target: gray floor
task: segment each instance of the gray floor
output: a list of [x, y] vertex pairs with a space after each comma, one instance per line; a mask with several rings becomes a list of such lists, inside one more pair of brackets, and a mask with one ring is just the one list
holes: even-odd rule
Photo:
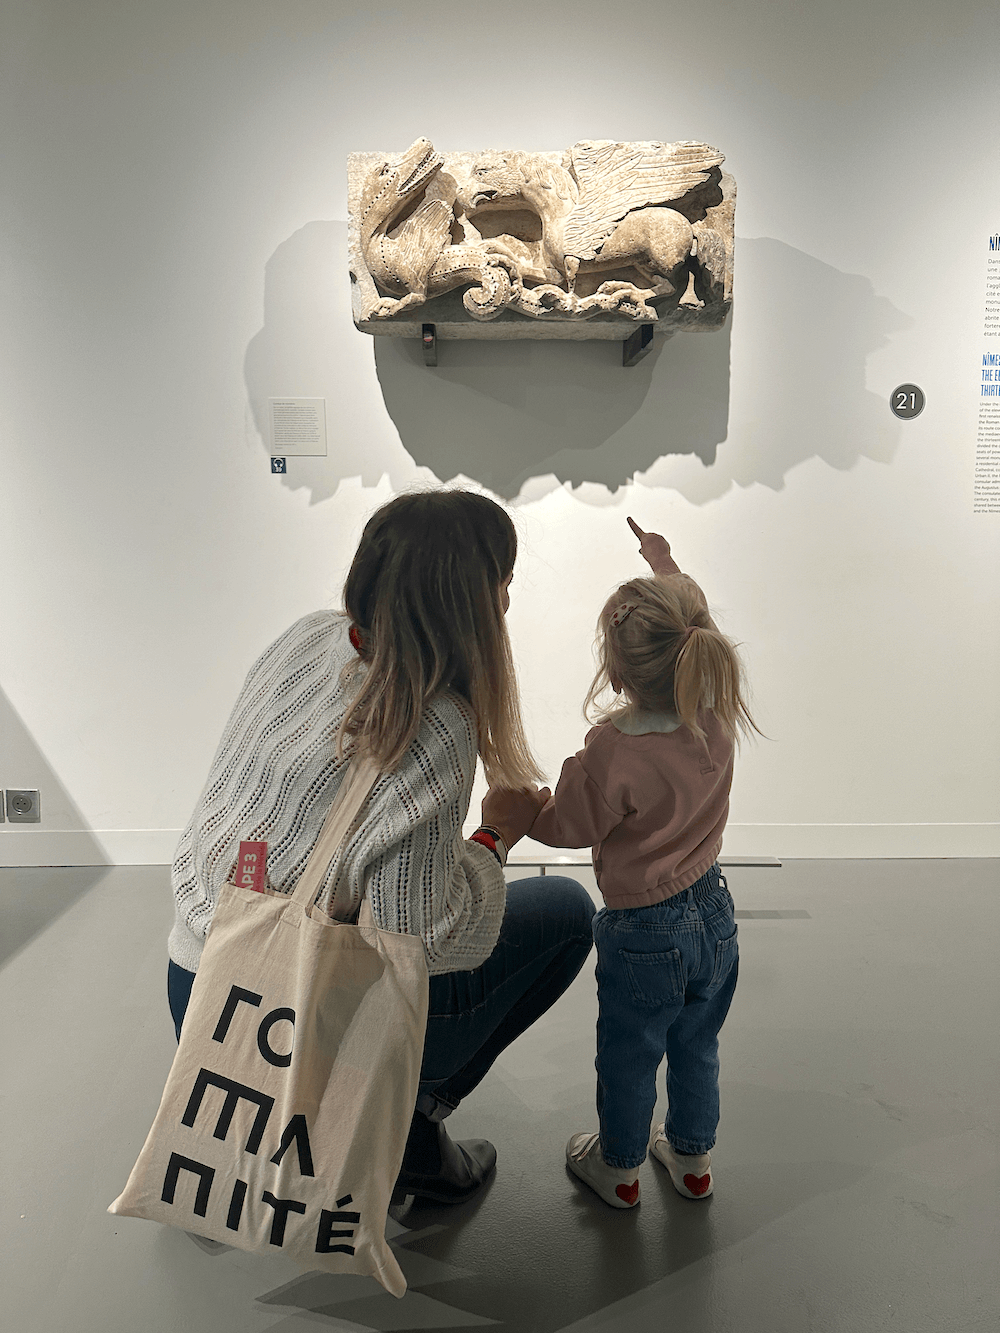
[[105, 1213], [135, 1160], [156, 1107], [174, 1045], [165, 1005], [165, 935], [171, 910], [165, 868], [0, 871], [3, 1175], [3, 1326], [17, 1333], [253, 1333], [257, 1330], [404, 1330], [485, 1327], [529, 1333], [680, 1330], [684, 1333], [930, 1333], [986, 1333], [1000, 1327], [998, 1290], [998, 862], [954, 861], [792, 861], [780, 869], [732, 869], [727, 875], [738, 907], [742, 975], [722, 1039], [722, 1121], [713, 1161], [717, 1192], [705, 1202], [683, 1200], [652, 1161], [641, 1168], [642, 1205], [631, 1212], [614, 1212], [564, 1170], [563, 1146], [570, 1132], [594, 1126], [593, 1032], [596, 1010], [592, 965], [544, 1020], [520, 1040], [449, 1123], [454, 1132], [490, 1137], [500, 1152], [497, 1175], [480, 1200], [463, 1208], [410, 1208], [389, 1221], [410, 1290], [397, 1302], [369, 1280], [304, 1273], [288, 1260], [228, 1250], [210, 1255], [184, 1233]]

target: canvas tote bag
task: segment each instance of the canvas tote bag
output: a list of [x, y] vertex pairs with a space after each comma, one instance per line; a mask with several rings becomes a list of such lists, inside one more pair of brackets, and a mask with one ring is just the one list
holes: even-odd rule
[[372, 1276], [397, 1298], [405, 1293], [406, 1281], [384, 1235], [390, 1196], [399, 1171], [417, 1092], [428, 1003], [428, 975], [422, 939], [377, 929], [366, 897], [356, 926], [313, 910], [313, 899], [379, 773], [375, 764], [354, 760], [348, 770], [312, 855], [292, 895], [260, 893], [228, 882], [222, 890], [193, 986], [178, 1047], [155, 1120], [124, 1190], [107, 1211], [166, 1223], [242, 1249], [288, 1253], [307, 1268]]

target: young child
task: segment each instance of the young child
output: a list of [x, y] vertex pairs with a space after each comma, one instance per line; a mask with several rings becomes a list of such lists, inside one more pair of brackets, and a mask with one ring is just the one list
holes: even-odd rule
[[[592, 846], [596, 878], [606, 904], [594, 917], [599, 1005], [596, 1066], [599, 1133], [574, 1133], [566, 1147], [569, 1168], [614, 1208], [632, 1208], [639, 1202], [638, 1168], [649, 1150], [666, 1168], [676, 1189], [687, 1198], [705, 1198], [713, 1189], [710, 1158], [719, 1118], [718, 1037], [737, 983], [738, 950], [733, 901], [716, 862], [727, 817], [735, 741], [755, 726], [742, 696], [742, 668], [734, 646], [713, 624], [701, 588], [677, 568], [664, 537], [643, 531], [628, 519], [654, 576], [623, 583], [603, 607], [598, 624], [599, 669], [586, 699], [585, 716], [601, 723], [588, 733], [583, 750], [565, 761], [557, 787], [530, 829], [530, 837], [557, 848]], [[668, 1119], [649, 1130], [656, 1097], [655, 1077], [664, 1053], [667, 1058]], [[596, 700], [609, 686], [619, 698], [617, 705], [592, 715]]]

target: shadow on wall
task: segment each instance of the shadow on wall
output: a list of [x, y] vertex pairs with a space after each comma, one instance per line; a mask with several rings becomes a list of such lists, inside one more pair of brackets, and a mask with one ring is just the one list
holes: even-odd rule
[[[730, 334], [727, 327], [715, 334], [681, 334], [654, 342], [654, 349], [634, 367], [623, 368], [620, 341], [441, 342], [438, 348], [439, 366], [428, 371], [416, 340], [375, 338], [375, 359], [385, 404], [409, 453], [445, 481], [463, 472], [507, 500], [536, 478], [552, 475], [560, 483], [601, 485], [611, 494], [665, 454], [691, 453], [709, 468], [728, 430]], [[645, 406], [651, 425], [642, 431], [629, 428]]]
[[779, 241], [765, 238], [739, 240], [732, 390], [733, 409], [729, 437], [711, 468], [684, 466], [686, 460], [662, 459], [640, 478], [647, 485], [672, 486], [696, 504], [722, 496], [735, 483], [745, 488], [755, 483], [780, 491], [790, 470], [815, 456], [841, 472], [851, 469], [863, 457], [887, 464], [894, 454], [902, 426], [888, 409], [888, 395], [866, 389], [867, 358], [890, 342], [892, 334], [912, 326], [913, 320], [875, 292], [869, 278], [845, 273]]
[[[107, 874], [107, 855], [4, 691], [0, 688], [0, 751], [3, 783], [7, 787], [32, 789], [40, 791], [42, 823], [31, 825], [0, 823], [0, 966], [5, 963]], [[70, 883], [66, 881], [53, 882], [32, 848], [32, 840], [55, 829], [73, 832], [69, 864], [80, 867]], [[38, 892], [43, 883], [45, 892]]]
[[[264, 327], [248, 347], [244, 371], [256, 429], [266, 442], [268, 398], [292, 394], [327, 398], [329, 457], [290, 460], [282, 485], [308, 488], [313, 503], [333, 495], [342, 478], [359, 476], [366, 487], [388, 474], [394, 490], [420, 479], [448, 481], [462, 474], [507, 499], [533, 499], [567, 482], [589, 503], [612, 503], [615, 490], [637, 477], [648, 485], [674, 488], [698, 504], [756, 482], [780, 490], [790, 469], [816, 455], [842, 471], [863, 457], [888, 462], [900, 431], [882, 396], [866, 389], [866, 359], [911, 322], [861, 276], [848, 275], [772, 238], [737, 240], [736, 303], [731, 321], [717, 334], [676, 334], [631, 369], [621, 367], [619, 342], [442, 342], [437, 368], [426, 368], [416, 340], [370, 337], [353, 330], [346, 270], [346, 224], [312, 222], [279, 247], [266, 268]], [[735, 320], [734, 355], [730, 374], [730, 323]], [[382, 397], [370, 371], [373, 355]]]
[[385, 473], [396, 491], [422, 477], [383, 407], [373, 366], [371, 339], [355, 330], [352, 320], [347, 258], [347, 223], [317, 221], [307, 224], [279, 246], [266, 265], [264, 280], [264, 325], [249, 343], [243, 365], [250, 409], [257, 436], [252, 447], [263, 451], [262, 465], [266, 467], [270, 441], [269, 398], [286, 396], [317, 397], [326, 399], [329, 456], [288, 458], [288, 473], [273, 480], [293, 489], [307, 488], [312, 504], [332, 497], [343, 478], [360, 477], [363, 487], [375, 487]]

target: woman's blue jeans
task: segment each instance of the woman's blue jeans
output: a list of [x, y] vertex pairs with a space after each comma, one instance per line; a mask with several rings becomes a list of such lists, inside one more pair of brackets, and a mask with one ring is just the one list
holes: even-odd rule
[[596, 1067], [601, 1150], [606, 1164], [625, 1170], [637, 1167], [645, 1160], [656, 1095], [656, 1073], [665, 1053], [667, 1060], [666, 1086], [669, 1106], [664, 1135], [678, 1152], [698, 1155], [713, 1148], [719, 1119], [718, 1035], [729, 1010], [738, 978], [738, 946], [733, 901], [717, 863], [690, 888], [654, 906], [634, 909], [601, 909], [594, 918], [599, 1006]]
[[[592, 947], [593, 902], [581, 885], [569, 878], [542, 876], [516, 881], [508, 886], [505, 914], [498, 941], [490, 957], [477, 969], [429, 977], [429, 1009], [417, 1103], [418, 1108], [434, 1120], [444, 1119], [480, 1082], [502, 1051], [554, 1004], [575, 979]], [[178, 1037], [195, 975], [170, 962], [168, 970], [168, 998]]]

